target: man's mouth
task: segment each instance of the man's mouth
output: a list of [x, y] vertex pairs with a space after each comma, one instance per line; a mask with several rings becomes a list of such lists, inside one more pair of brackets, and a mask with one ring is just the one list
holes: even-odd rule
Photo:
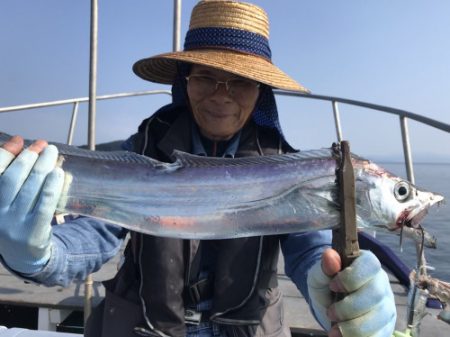
[[234, 114], [227, 111], [221, 110], [206, 110], [205, 112], [210, 116], [216, 118], [227, 118], [233, 115]]

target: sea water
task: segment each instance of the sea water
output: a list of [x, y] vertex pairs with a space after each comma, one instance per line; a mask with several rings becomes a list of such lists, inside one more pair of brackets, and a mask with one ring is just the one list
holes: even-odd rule
[[[427, 272], [432, 276], [450, 283], [450, 164], [426, 163], [415, 163], [414, 168], [415, 184], [421, 189], [426, 190], [440, 194], [444, 196], [445, 200], [439, 207], [434, 206], [422, 222], [422, 226], [431, 234], [437, 238], [437, 249], [425, 248], [426, 263], [434, 269]], [[394, 251], [409, 267], [413, 268], [417, 265], [416, 252], [415, 246], [412, 240], [405, 237], [403, 240], [402, 250], [400, 247], [400, 240], [399, 236], [388, 233], [379, 233], [375, 234], [379, 240], [391, 247]], [[380, 166], [397, 175], [406, 178], [405, 167], [403, 163], [383, 163], [379, 162]]]

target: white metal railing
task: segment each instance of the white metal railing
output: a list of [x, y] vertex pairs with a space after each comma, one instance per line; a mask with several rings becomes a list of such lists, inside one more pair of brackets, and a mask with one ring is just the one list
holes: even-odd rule
[[310, 94], [306, 94], [276, 90], [275, 93], [282, 96], [291, 96], [328, 101], [332, 103], [337, 139], [339, 142], [343, 139], [342, 134], [340, 118], [339, 114], [338, 103], [342, 103], [350, 105], [357, 106], [380, 111], [392, 114], [399, 116], [402, 139], [403, 151], [407, 176], [408, 180], [412, 183], [415, 183], [414, 171], [410, 146], [410, 140], [407, 120], [411, 119], [434, 128], [450, 133], [450, 125], [424, 116], [413, 113], [408, 111], [376, 104], [343, 98], [329, 96]]
[[[82, 97], [80, 98], [75, 98], [30, 104], [12, 106], [0, 108], [0, 113], [12, 112], [16, 111], [33, 109], [65, 105], [73, 105], [71, 121], [67, 137], [67, 144], [72, 145], [73, 135], [76, 124], [78, 112], [79, 104], [89, 102], [89, 97]], [[171, 91], [167, 90], [153, 90], [151, 91], [144, 91], [124, 93], [113, 94], [97, 96], [95, 100], [103, 100], [116, 99], [130, 97], [163, 94], [171, 95]], [[95, 139], [95, 128], [93, 132]]]

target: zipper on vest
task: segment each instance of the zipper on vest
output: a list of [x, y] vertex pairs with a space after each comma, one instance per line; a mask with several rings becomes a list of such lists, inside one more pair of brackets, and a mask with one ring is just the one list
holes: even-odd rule
[[185, 260], [186, 258], [188, 263], [186, 263], [186, 260], [184, 263], [186, 267], [185, 276], [184, 282], [185, 290], [189, 287], [189, 283], [191, 271], [191, 262], [190, 264], [191, 256], [191, 244], [190, 240], [184, 241], [184, 243], [186, 247], [187, 252], [185, 254]]
[[254, 274], [253, 283], [250, 291], [241, 303], [234, 307], [228, 309], [222, 312], [217, 313], [213, 314], [210, 318], [211, 321], [219, 322], [220, 321], [224, 323], [228, 322], [227, 324], [235, 323], [239, 324], [246, 324], [244, 323], [250, 324], [253, 322], [256, 324], [261, 322], [257, 321], [253, 321], [237, 320], [222, 318], [218, 317], [228, 313], [231, 311], [237, 310], [244, 306], [251, 296], [255, 290], [258, 279], [258, 276], [261, 265], [262, 248], [263, 242], [263, 237], [259, 237], [259, 248], [257, 260], [257, 266]]
[[212, 147], [212, 151], [211, 155], [212, 157], [216, 157], [217, 155], [217, 141], [213, 141]]
[[[139, 251], [138, 262], [140, 275], [139, 296], [141, 302], [141, 306], [145, 322], [150, 330], [143, 327], [136, 327], [132, 330], [139, 335], [144, 336], [170, 337], [159, 330], [155, 329], [150, 320], [147, 314], [147, 310], [145, 302], [142, 293], [144, 282], [143, 272], [142, 257], [143, 244], [144, 240], [142, 238], [139, 241]], [[141, 236], [144, 234], [140, 234]]]

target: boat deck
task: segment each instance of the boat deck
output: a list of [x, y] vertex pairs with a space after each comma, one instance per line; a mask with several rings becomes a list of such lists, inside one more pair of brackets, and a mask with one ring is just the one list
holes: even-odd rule
[[[72, 332], [81, 332], [79, 323], [82, 319], [78, 318], [78, 328], [74, 315], [80, 317], [84, 302], [84, 285], [81, 281], [66, 288], [60, 287], [47, 287], [26, 282], [18, 279], [0, 266], [0, 326], [17, 327], [32, 329]], [[311, 314], [308, 306], [294, 284], [283, 273], [283, 261], [281, 257], [279, 265], [279, 283], [284, 295], [285, 307], [285, 317], [296, 337], [305, 336], [326, 336]], [[119, 258], [118, 256], [102, 267], [99, 272], [93, 274], [93, 305], [98, 304], [104, 295], [104, 290], [101, 281], [111, 278], [117, 270]], [[447, 324], [436, 319], [438, 310], [429, 309], [432, 314], [425, 317], [422, 323], [423, 336], [445, 337], [450, 335], [450, 329]], [[397, 330], [405, 331], [407, 294], [405, 288], [398, 283], [395, 279], [391, 277], [391, 282], [397, 301], [398, 315]], [[76, 323], [70, 323], [71, 318]]]

